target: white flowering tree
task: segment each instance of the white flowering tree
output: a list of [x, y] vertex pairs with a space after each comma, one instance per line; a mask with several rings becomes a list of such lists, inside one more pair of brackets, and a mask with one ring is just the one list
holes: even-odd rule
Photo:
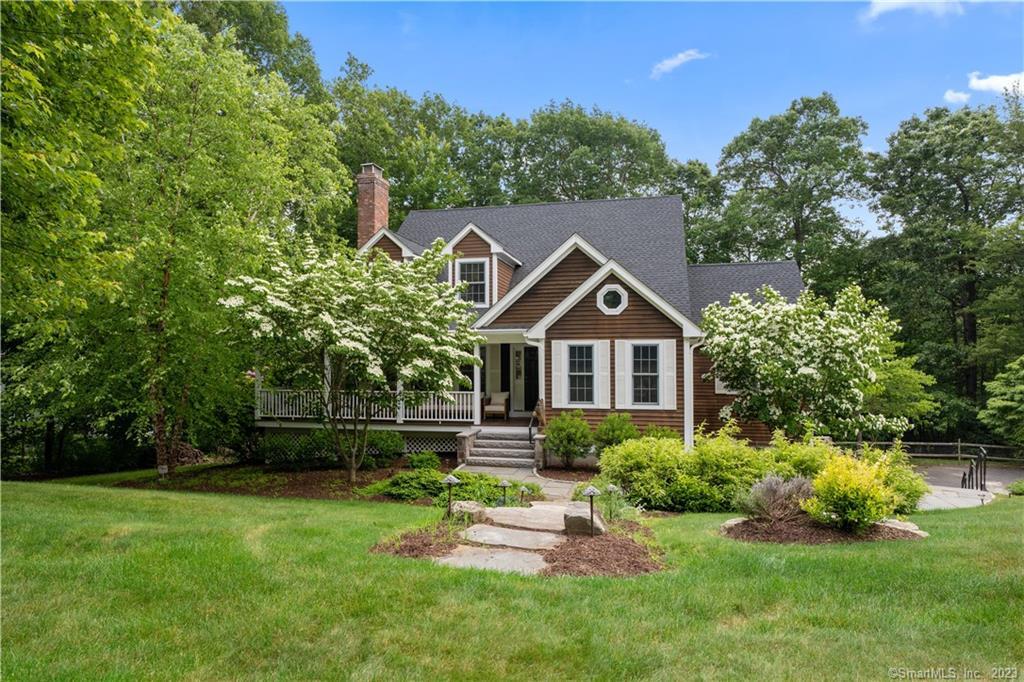
[[[269, 242], [269, 272], [264, 278], [240, 277], [227, 283], [236, 293], [221, 300], [221, 304], [236, 311], [259, 344], [274, 378], [297, 388], [316, 389], [323, 425], [331, 432], [338, 459], [346, 464], [352, 481], [365, 456], [369, 424], [374, 414], [396, 409], [399, 399], [409, 406], [426, 399], [426, 392], [448, 395], [466, 381], [461, 368], [478, 363], [472, 348], [484, 340], [470, 329], [472, 304], [459, 299], [457, 290], [438, 278], [451, 257], [442, 254], [443, 242], [437, 242], [421, 256], [408, 262], [396, 262], [379, 253], [361, 254], [346, 246], [317, 247], [306, 237], [290, 252], [277, 242]], [[398, 394], [401, 388], [416, 390]]]
[[769, 287], [758, 290], [758, 301], [745, 294], [733, 294], [727, 306], [716, 302], [704, 310], [702, 327], [706, 335], [703, 348], [714, 364], [710, 377], [716, 377], [738, 393], [735, 402], [723, 409], [722, 418], [757, 419], [794, 437], [810, 431], [847, 438], [866, 432], [877, 434], [901, 434], [911, 426], [905, 416], [870, 413], [865, 409], [865, 391], [876, 382], [876, 373], [892, 355], [895, 346], [892, 337], [899, 325], [889, 318], [888, 309], [864, 297], [859, 287], [851, 286], [839, 292], [833, 305], [807, 290], [793, 303]]

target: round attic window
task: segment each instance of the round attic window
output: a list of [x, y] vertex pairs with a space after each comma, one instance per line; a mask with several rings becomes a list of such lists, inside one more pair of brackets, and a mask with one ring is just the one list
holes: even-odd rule
[[605, 315], [617, 315], [624, 311], [628, 303], [628, 294], [621, 286], [614, 284], [609, 284], [604, 287], [598, 292], [597, 301], [597, 306]]

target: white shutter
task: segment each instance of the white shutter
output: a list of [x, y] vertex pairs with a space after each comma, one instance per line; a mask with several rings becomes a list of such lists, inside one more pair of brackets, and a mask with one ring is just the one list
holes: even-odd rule
[[631, 360], [628, 356], [629, 346], [628, 342], [621, 340], [615, 340], [615, 407], [619, 410], [626, 409], [630, 406], [629, 383], [629, 372], [631, 364]]
[[551, 384], [552, 408], [558, 409], [566, 407], [565, 390], [565, 379], [563, 366], [564, 362], [565, 343], [561, 341], [551, 341]]
[[610, 340], [600, 340], [596, 342], [597, 352], [597, 373], [595, 385], [596, 389], [595, 404], [598, 409], [609, 409], [610, 405]]
[[676, 376], [676, 342], [673, 338], [660, 342], [660, 350], [661, 378], [660, 382], [661, 402], [665, 409], [676, 410], [677, 381]]

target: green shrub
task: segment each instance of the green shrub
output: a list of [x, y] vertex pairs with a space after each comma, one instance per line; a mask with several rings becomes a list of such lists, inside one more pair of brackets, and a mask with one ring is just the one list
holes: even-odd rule
[[1012, 496], [1024, 496], [1024, 479], [1020, 479], [1011, 483], [1007, 487], [1008, 492]]
[[[359, 494], [366, 496], [382, 496], [401, 501], [414, 501], [431, 498], [436, 506], [447, 506], [447, 486], [442, 482], [446, 475], [436, 469], [422, 468], [411, 471], [400, 472], [389, 478], [374, 483], [357, 490]], [[502, 490], [499, 485], [500, 479], [487, 475], [460, 471], [454, 473], [461, 483], [452, 487], [452, 500], [475, 500], [487, 506], [494, 506], [502, 501]], [[519, 497], [519, 487], [524, 484], [529, 490], [527, 499], [538, 499], [542, 497], [540, 487], [534, 483], [518, 483], [508, 489], [507, 500], [509, 505], [517, 504]]]
[[844, 455], [832, 457], [813, 481], [814, 496], [804, 501], [801, 506], [807, 513], [820, 522], [848, 531], [861, 531], [890, 515], [894, 508], [893, 495], [883, 482], [884, 473], [879, 465], [866, 462]]
[[301, 433], [268, 433], [261, 438], [257, 447], [257, 458], [268, 465], [292, 468], [301, 468], [336, 461], [336, 454], [331, 435], [326, 429], [314, 429]]
[[627, 440], [640, 437], [640, 432], [633, 423], [631, 415], [625, 412], [619, 413], [614, 412], [607, 415], [596, 428], [594, 432], [594, 442], [599, 453], [608, 447], [619, 444]]
[[564, 412], [549, 421], [545, 429], [545, 448], [558, 457], [566, 468], [571, 467], [574, 460], [585, 457], [590, 453], [593, 443], [593, 436], [581, 410], [575, 410], [571, 412]]
[[643, 429], [642, 436], [648, 438], [670, 438], [680, 440], [684, 439], [680, 431], [661, 425], [651, 424]]
[[[600, 460], [601, 478], [609, 483], [614, 483], [632, 495], [636, 494], [641, 485], [656, 486], [661, 482], [662, 488], [681, 471], [685, 452], [682, 441], [673, 439], [645, 438], [631, 440], [606, 449], [602, 454]], [[664, 491], [653, 491], [654, 497], [660, 497]]]
[[777, 523], [793, 519], [802, 513], [801, 503], [813, 495], [812, 483], [805, 477], [797, 477], [787, 480], [775, 474], [770, 474], [753, 485], [749, 491], [738, 495], [735, 506], [750, 519]]
[[367, 447], [362, 469], [382, 468], [390, 466], [395, 460], [404, 455], [406, 446], [404, 438], [399, 432], [388, 430], [370, 430], [367, 434]]
[[781, 431], [776, 431], [773, 435], [770, 448], [777, 463], [788, 466], [794, 475], [812, 478], [820, 472], [830, 458], [841, 453], [841, 449], [822, 439], [812, 439], [808, 442], [794, 441], [789, 441]]
[[425, 452], [413, 453], [408, 456], [408, 463], [411, 469], [430, 469], [439, 470], [441, 466], [441, 461], [439, 456], [435, 453], [431, 451], [423, 451]]
[[915, 511], [920, 500], [927, 493], [929, 489], [923, 478], [914, 471], [907, 456], [900, 443], [895, 443], [891, 449], [885, 450], [868, 446], [858, 452], [860, 459], [868, 463], [878, 465], [882, 476], [882, 481], [891, 492], [893, 499], [894, 512], [898, 514], [909, 514]]
[[770, 473], [779, 473], [786, 477], [792, 477], [793, 471], [775, 461], [771, 450], [752, 448], [747, 441], [734, 437], [739, 429], [730, 423], [713, 435], [697, 434], [691, 456], [687, 458], [684, 472], [705, 483], [714, 491], [715, 506], [704, 511], [727, 511], [733, 509], [733, 502], [738, 493], [747, 491], [754, 483]]

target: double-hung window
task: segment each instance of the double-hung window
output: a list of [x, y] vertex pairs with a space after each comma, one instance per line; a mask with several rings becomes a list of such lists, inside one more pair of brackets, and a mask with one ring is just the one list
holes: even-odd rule
[[659, 405], [659, 344], [632, 344], [632, 401], [634, 405]]
[[569, 403], [576, 404], [594, 404], [594, 346], [590, 344], [570, 344], [568, 348], [568, 393]]
[[478, 306], [488, 306], [487, 279], [487, 260], [458, 260], [457, 265], [457, 282], [464, 283], [466, 288], [461, 292], [462, 299], [472, 302]]

